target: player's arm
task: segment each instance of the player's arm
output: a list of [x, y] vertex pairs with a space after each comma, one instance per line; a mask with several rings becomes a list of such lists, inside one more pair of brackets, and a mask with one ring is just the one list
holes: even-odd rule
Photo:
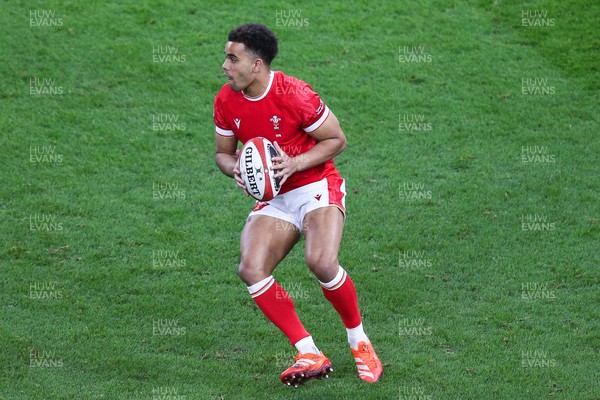
[[346, 146], [347, 141], [336, 116], [331, 111], [326, 119], [320, 127], [309, 134], [317, 140], [317, 144], [308, 151], [293, 157], [289, 157], [275, 141], [274, 145], [281, 156], [272, 158], [276, 164], [271, 168], [277, 172], [274, 177], [282, 179], [281, 183], [282, 185], [289, 176], [296, 172], [305, 170], [324, 163], [333, 158], [342, 152]]
[[234, 136], [223, 136], [215, 133], [216, 152], [215, 161], [220, 170], [226, 175], [235, 179], [236, 183], [242, 188], [245, 188], [244, 183], [240, 176], [240, 172], [238, 166], [239, 150], [237, 150], [238, 139]]

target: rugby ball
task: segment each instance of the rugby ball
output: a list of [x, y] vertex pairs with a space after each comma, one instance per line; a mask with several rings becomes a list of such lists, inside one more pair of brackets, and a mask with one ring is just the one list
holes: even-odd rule
[[274, 198], [280, 192], [280, 179], [273, 178], [274, 172], [271, 168], [273, 164], [271, 158], [279, 155], [274, 146], [268, 139], [261, 137], [257, 137], [247, 141], [242, 148], [239, 160], [239, 168], [241, 177], [245, 184], [247, 192], [255, 199], [261, 201], [268, 201]]

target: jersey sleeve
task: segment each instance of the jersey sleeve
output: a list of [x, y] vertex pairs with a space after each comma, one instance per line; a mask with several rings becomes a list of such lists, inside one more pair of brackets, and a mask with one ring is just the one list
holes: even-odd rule
[[230, 126], [227, 123], [223, 113], [222, 101], [219, 93], [215, 98], [214, 102], [213, 119], [214, 117], [215, 129], [216, 133], [222, 136], [234, 136], [234, 133]]
[[300, 111], [301, 127], [306, 133], [311, 133], [320, 127], [327, 118], [329, 116], [330, 110], [317, 93], [313, 91], [311, 87], [306, 83], [302, 82], [299, 87], [297, 99], [299, 103], [296, 108]]

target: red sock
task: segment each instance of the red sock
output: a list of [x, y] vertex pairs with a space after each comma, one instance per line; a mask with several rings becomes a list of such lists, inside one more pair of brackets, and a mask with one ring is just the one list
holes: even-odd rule
[[340, 266], [337, 276], [331, 282], [327, 283], [321, 282], [323, 292], [325, 296], [332, 304], [340, 316], [345, 327], [348, 328], [356, 328], [361, 322], [361, 317], [358, 305], [358, 301], [355, 287], [350, 277], [342, 267]]
[[278, 327], [287, 337], [293, 346], [300, 340], [311, 335], [305, 329], [296, 313], [293, 301], [286, 291], [271, 277], [260, 282], [267, 281], [264, 285], [260, 285], [260, 288], [255, 288], [256, 285], [251, 286], [249, 290], [257, 289], [251, 292], [251, 295], [258, 306], [266, 317]]

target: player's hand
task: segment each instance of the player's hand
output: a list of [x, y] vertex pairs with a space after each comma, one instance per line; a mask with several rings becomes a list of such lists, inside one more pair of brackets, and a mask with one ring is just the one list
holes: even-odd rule
[[233, 169], [233, 177], [238, 187], [242, 188], [248, 197], [249, 195], [244, 182], [241, 176], [239, 168], [239, 164], [238, 162], [240, 155], [241, 151], [239, 148], [237, 151], [236, 149], [235, 160], [235, 165]]
[[277, 142], [273, 142], [274, 145], [279, 154], [280, 155], [272, 158], [273, 165], [271, 168], [275, 173], [273, 178], [281, 179], [280, 183], [281, 187], [289, 177], [300, 169], [300, 165], [294, 157], [289, 157], [282, 149]]

